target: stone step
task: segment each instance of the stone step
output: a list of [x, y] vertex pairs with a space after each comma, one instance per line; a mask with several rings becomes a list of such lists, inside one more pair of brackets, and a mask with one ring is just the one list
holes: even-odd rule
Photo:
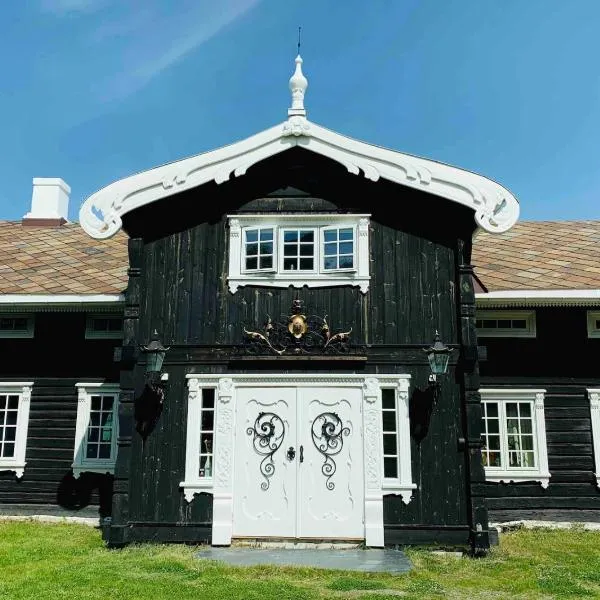
[[266, 539], [258, 538], [232, 538], [231, 547], [240, 548], [274, 549], [307, 550], [354, 550], [364, 548], [364, 543], [357, 541], [319, 540], [277, 539], [270, 538]]

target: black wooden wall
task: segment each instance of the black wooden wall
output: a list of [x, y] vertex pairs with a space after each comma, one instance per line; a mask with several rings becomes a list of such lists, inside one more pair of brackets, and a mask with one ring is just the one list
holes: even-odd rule
[[480, 338], [479, 343], [487, 347], [487, 360], [481, 363], [482, 387], [546, 388], [545, 408], [550, 484], [546, 490], [538, 483], [499, 484], [487, 482], [480, 491], [487, 496], [491, 521], [503, 521], [521, 519], [549, 519], [569, 521], [600, 520], [600, 492], [596, 485], [589, 402], [586, 389], [600, 387], [600, 370], [597, 365], [600, 354], [600, 339], [587, 338], [586, 308], [577, 307], [542, 307], [536, 309], [537, 337], [532, 339], [512, 338]]
[[0, 353], [3, 363], [1, 380], [6, 381], [33, 381], [26, 451], [26, 465], [23, 477], [18, 480], [13, 472], [0, 471], [0, 512], [20, 514], [30, 508], [34, 513], [43, 507], [45, 512], [54, 512], [58, 509], [79, 510], [90, 516], [108, 516], [111, 510], [112, 476], [88, 473], [83, 473], [78, 480], [73, 479], [71, 467], [74, 449], [77, 406], [77, 391], [74, 385], [81, 381], [97, 381], [118, 382], [118, 367], [113, 360], [113, 348], [120, 344], [120, 340], [85, 340], [85, 313], [41, 312], [35, 315], [34, 339], [0, 339]]
[[[124, 226], [130, 236], [130, 281], [127, 298], [124, 345], [146, 343], [155, 327], [170, 348], [163, 369], [170, 373], [168, 396], [151, 432], [143, 439], [132, 425], [142, 384], [142, 367], [131, 362], [122, 370], [121, 387], [125, 390], [121, 413], [122, 433], [116, 474], [113, 531], [107, 535], [114, 545], [137, 539], [198, 541], [210, 535], [211, 497], [203, 494], [188, 506], [178, 485], [184, 476], [186, 421], [185, 373], [225, 373], [255, 371], [260, 367], [242, 366], [231, 359], [231, 350], [242, 341], [242, 327], [262, 326], [267, 315], [288, 315], [292, 301], [299, 293], [308, 313], [326, 314], [333, 331], [353, 327], [353, 342], [367, 347], [368, 363], [351, 371], [369, 373], [411, 373], [411, 408], [413, 479], [418, 485], [413, 501], [405, 506], [397, 496], [385, 497], [386, 542], [395, 543], [435, 540], [467, 541], [469, 533], [469, 505], [465, 451], [457, 442], [465, 433], [465, 415], [462, 403], [464, 366], [454, 364], [435, 406], [427, 382], [429, 369], [423, 347], [431, 343], [437, 329], [447, 343], [457, 344], [463, 339], [457, 300], [459, 262], [470, 259], [470, 241], [473, 228], [473, 212], [459, 205], [383, 181], [375, 183], [348, 174], [342, 166], [297, 148], [251, 168], [245, 176], [217, 186], [211, 183], [125, 215]], [[225, 215], [238, 211], [287, 210], [371, 212], [371, 284], [367, 295], [352, 287], [308, 289], [245, 287], [232, 296], [227, 287], [228, 237]], [[299, 361], [268, 365], [268, 371], [344, 370], [342, 366]], [[308, 192], [308, 197], [291, 199], [269, 192], [289, 186]]]

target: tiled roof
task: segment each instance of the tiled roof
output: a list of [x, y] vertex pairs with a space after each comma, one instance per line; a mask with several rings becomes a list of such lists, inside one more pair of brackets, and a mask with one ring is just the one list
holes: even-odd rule
[[503, 234], [491, 234], [481, 231], [476, 235], [472, 260], [476, 274], [489, 291], [518, 290], [549, 290], [568, 289], [575, 290], [600, 289], [600, 221], [525, 221], [517, 223], [511, 230]]
[[[118, 294], [125, 290], [127, 283], [127, 236], [122, 232], [107, 240], [95, 240], [89, 237], [77, 223], [54, 227], [21, 226], [21, 222], [0, 221], [0, 294]], [[475, 240], [472, 260], [476, 274], [489, 291], [516, 290], [600, 289], [600, 221], [541, 221], [517, 223], [510, 231], [500, 235], [479, 231]]]
[[127, 237], [122, 231], [109, 240], [97, 240], [90, 238], [76, 222], [54, 227], [23, 226], [20, 222], [0, 221], [0, 294], [118, 294], [124, 292], [127, 284]]

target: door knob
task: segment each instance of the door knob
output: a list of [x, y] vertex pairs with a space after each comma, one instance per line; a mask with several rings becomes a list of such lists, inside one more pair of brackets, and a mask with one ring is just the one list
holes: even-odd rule
[[294, 460], [296, 453], [293, 447], [291, 445], [287, 451], [287, 459], [290, 461]]
[[303, 452], [303, 445], [300, 446], [300, 451], [299, 462], [302, 463], [304, 459]]

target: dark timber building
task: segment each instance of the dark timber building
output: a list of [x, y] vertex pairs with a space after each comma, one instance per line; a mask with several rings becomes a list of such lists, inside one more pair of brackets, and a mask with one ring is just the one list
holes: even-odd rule
[[0, 512], [100, 509], [106, 541], [112, 546], [142, 541], [231, 543], [232, 539], [351, 540], [371, 546], [428, 543], [468, 545], [477, 553], [489, 547], [489, 521], [535, 518], [598, 520], [600, 512], [596, 458], [600, 449], [600, 310], [600, 222], [517, 224], [517, 200], [499, 184], [468, 171], [349, 139], [307, 120], [304, 105], [306, 86], [299, 56], [290, 82], [292, 105], [284, 122], [233, 145], [156, 168], [113, 183], [90, 197], [81, 208], [80, 225], [65, 223], [69, 187], [60, 179], [35, 179], [32, 210], [21, 223], [1, 223], [0, 338], [4, 372], [0, 382]]

